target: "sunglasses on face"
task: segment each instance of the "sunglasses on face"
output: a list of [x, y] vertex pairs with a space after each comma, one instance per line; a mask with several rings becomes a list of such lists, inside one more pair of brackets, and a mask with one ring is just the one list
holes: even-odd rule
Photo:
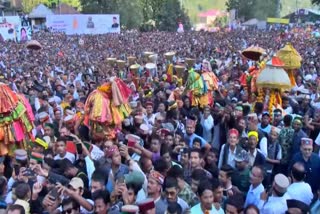
[[71, 214], [72, 213], [72, 209], [69, 209], [62, 211], [62, 214]]

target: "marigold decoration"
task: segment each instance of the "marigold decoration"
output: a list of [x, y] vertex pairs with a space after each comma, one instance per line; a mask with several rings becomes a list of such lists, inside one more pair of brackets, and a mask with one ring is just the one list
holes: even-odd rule
[[6, 84], [0, 83], [0, 140], [0, 155], [2, 156], [12, 152], [16, 148], [22, 148], [26, 149], [28, 140], [33, 139], [32, 133], [32, 129], [34, 128], [34, 116], [30, 105], [27, 99], [21, 94], [17, 94], [10, 89]]
[[289, 76], [291, 84], [294, 87], [296, 84], [294, 76], [294, 70], [299, 69], [301, 66], [302, 57], [300, 55], [297, 51], [292, 45], [291, 43], [287, 43], [284, 47], [277, 52], [277, 56], [283, 61], [284, 65], [283, 67], [287, 72]]
[[129, 105], [129, 97], [132, 92], [130, 88], [119, 78], [114, 78], [108, 82], [97, 88], [97, 89], [90, 93], [85, 104], [85, 116], [84, 122], [90, 129], [91, 134], [95, 136], [102, 136], [101, 138], [113, 139], [116, 135], [115, 131], [115, 127], [121, 127], [122, 122], [132, 111]]
[[269, 114], [272, 115], [273, 111], [273, 109], [282, 104], [281, 95], [281, 89], [290, 89], [292, 86], [288, 75], [282, 67], [285, 64], [277, 57], [273, 57], [267, 64], [266, 68], [263, 70], [261, 72], [257, 79], [257, 86], [266, 90], [270, 90], [269, 95], [269, 101], [268, 99], [265, 101], [268, 107]]

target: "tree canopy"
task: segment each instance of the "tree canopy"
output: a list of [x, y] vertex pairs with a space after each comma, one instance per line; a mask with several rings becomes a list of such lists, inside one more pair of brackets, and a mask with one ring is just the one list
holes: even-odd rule
[[277, 15], [277, 8], [278, 0], [267, 0], [269, 1], [263, 0], [227, 0], [226, 4], [228, 12], [229, 11], [233, 9], [237, 10], [237, 17], [246, 20], [253, 18], [261, 19], [262, 20], [267, 18], [268, 17], [276, 17]]
[[179, 22], [183, 23], [187, 30], [190, 26], [190, 21], [185, 11], [181, 6], [179, 0], [113, 0], [80, 0], [81, 5], [83, 13], [96, 13], [100, 14], [115, 13], [120, 13], [121, 25], [129, 29], [133, 28], [137, 28], [147, 23], [155, 22], [156, 27], [161, 30], [172, 31], [176, 30]]
[[22, 4], [23, 10], [25, 13], [29, 13], [35, 7], [40, 4], [43, 4], [47, 6], [47, 7], [51, 7], [53, 4], [54, 2], [57, 6], [58, 4], [59, 3], [65, 3], [77, 9], [77, 10], [81, 9], [80, 6], [81, 8], [80, 0], [31, 0], [22, 0]]

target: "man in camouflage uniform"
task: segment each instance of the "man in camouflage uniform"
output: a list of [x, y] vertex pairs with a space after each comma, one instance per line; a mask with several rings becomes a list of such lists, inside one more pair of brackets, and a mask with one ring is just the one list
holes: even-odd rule
[[286, 115], [283, 120], [284, 124], [284, 128], [280, 131], [279, 138], [279, 142], [281, 146], [282, 150], [282, 158], [280, 164], [280, 172], [286, 175], [288, 174], [288, 168], [289, 162], [291, 159], [293, 155], [292, 153], [293, 145], [293, 141], [294, 129], [291, 127], [292, 117], [291, 115]]

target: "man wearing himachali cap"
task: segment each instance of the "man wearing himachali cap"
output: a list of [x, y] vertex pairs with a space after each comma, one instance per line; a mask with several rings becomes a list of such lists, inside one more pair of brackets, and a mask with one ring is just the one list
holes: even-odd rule
[[313, 140], [309, 138], [302, 138], [301, 141], [300, 152], [294, 155], [294, 156], [290, 165], [289, 169], [290, 171], [292, 167], [296, 162], [300, 162], [303, 163], [306, 170], [306, 174], [305, 181], [307, 183], [311, 186], [313, 193], [317, 193], [316, 192], [319, 187], [319, 182], [318, 180], [320, 176], [320, 160], [319, 156], [315, 153], [313, 153]]
[[271, 192], [263, 192], [260, 197], [260, 201], [258, 205], [259, 210], [260, 208], [260, 213], [265, 214], [282, 214], [286, 212], [288, 208], [287, 207], [287, 199], [289, 199], [286, 194], [285, 194], [290, 183], [288, 178], [285, 175], [281, 174], [277, 174], [274, 179], [273, 186], [272, 184]]
[[165, 201], [161, 198], [162, 186], [164, 182], [164, 176], [157, 171], [151, 171], [148, 177], [148, 183], [147, 187], [148, 197], [153, 199], [156, 209], [156, 214], [163, 214], [166, 210], [167, 205], [166, 205]]

